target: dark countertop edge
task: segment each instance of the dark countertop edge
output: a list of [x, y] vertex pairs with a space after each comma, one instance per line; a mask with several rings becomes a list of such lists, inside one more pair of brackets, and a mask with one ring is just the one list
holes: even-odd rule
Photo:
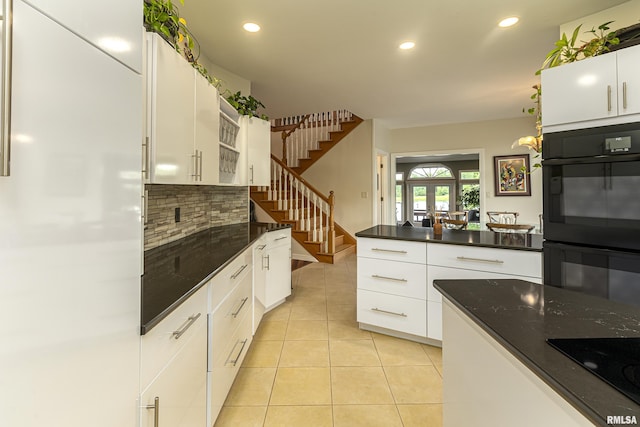
[[[473, 242], [474, 243], [451, 241], [426, 239], [417, 237], [391, 236], [375, 234], [368, 231], [377, 226], [374, 227], [354, 233], [356, 237], [392, 240], [409, 241], [429, 243], [482, 247], [501, 249], [518, 250], [524, 251], [539, 252], [543, 251], [542, 247], [538, 248], [530, 247], [504, 245], [483, 243]], [[472, 232], [474, 231], [487, 233], [497, 233], [493, 231], [475, 230], [443, 230], [443, 235], [446, 233], [462, 231], [463, 232]], [[418, 229], [425, 227], [414, 227]]]
[[[462, 304], [457, 301], [438, 285], [436, 280], [433, 285], [445, 298], [472, 320], [478, 327], [484, 331], [504, 348], [527, 368], [568, 402], [572, 406], [592, 422], [596, 425], [608, 425], [603, 423], [603, 419], [592, 409], [581, 401], [582, 400], [569, 390], [556, 381], [539, 366], [501, 336], [498, 332], [491, 328]], [[541, 283], [536, 285], [543, 286]]]
[[208, 275], [201, 281], [194, 286], [177, 300], [154, 318], [140, 326], [140, 336], [144, 335], [157, 325], [185, 301], [199, 290], [210, 280], [232, 262], [242, 253], [251, 246], [260, 238], [265, 234], [269, 232], [276, 231], [287, 228], [291, 228], [291, 225], [287, 224], [277, 224], [280, 226], [269, 229], [264, 233], [258, 235], [251, 241], [234, 255], [231, 257], [219, 267]]

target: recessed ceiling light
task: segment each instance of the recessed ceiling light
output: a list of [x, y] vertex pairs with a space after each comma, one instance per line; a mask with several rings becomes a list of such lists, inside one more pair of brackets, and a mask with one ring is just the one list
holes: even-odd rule
[[250, 23], [245, 23], [243, 26], [244, 29], [249, 32], [258, 32], [261, 28], [258, 24], [249, 22]]
[[519, 20], [519, 18], [517, 17], [508, 17], [499, 22], [498, 26], [501, 27], [509, 27], [515, 25]]
[[408, 41], [401, 43], [399, 46], [400, 49], [406, 50], [411, 49], [415, 47], [415, 42], [409, 41]]

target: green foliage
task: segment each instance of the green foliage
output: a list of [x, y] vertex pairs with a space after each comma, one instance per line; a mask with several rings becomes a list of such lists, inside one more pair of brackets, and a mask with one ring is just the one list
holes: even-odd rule
[[555, 42], [555, 48], [548, 53], [544, 61], [542, 66], [536, 73], [537, 76], [543, 69], [555, 67], [565, 63], [569, 63], [604, 53], [609, 50], [609, 46], [619, 44], [619, 40], [615, 31], [607, 32], [610, 28], [609, 25], [614, 21], [609, 21], [584, 33], [591, 33], [594, 37], [588, 41], [580, 41], [583, 45], [576, 47], [582, 24], [576, 27], [572, 34], [571, 38], [567, 37], [566, 33], [563, 33], [561, 38]]
[[229, 103], [238, 111], [240, 115], [246, 115], [252, 117], [257, 117], [264, 120], [268, 120], [267, 116], [263, 114], [258, 115], [257, 111], [259, 107], [265, 108], [264, 104], [252, 96], [251, 95], [247, 97], [242, 95], [240, 91], [230, 95], [226, 98]]
[[480, 204], [480, 188], [479, 184], [475, 184], [465, 188], [462, 192], [461, 200], [465, 209], [471, 209], [478, 208]]

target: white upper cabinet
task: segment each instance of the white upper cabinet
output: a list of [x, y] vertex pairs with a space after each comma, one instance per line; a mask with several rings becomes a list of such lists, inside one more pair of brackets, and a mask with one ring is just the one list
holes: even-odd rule
[[194, 183], [208, 185], [214, 185], [218, 183], [219, 179], [219, 149], [218, 145], [219, 125], [219, 97], [217, 89], [211, 85], [204, 77], [194, 70], [195, 74], [195, 159], [195, 173], [192, 178]]
[[146, 67], [147, 91], [147, 167], [150, 171], [150, 182], [165, 184], [187, 184], [192, 182], [192, 177], [195, 173], [194, 166], [197, 162], [194, 150], [195, 94], [195, 76], [193, 67], [157, 34], [147, 33], [147, 47], [149, 54]]
[[37, 9], [74, 33], [139, 73], [142, 73], [142, 51], [143, 11], [142, 2], [129, 0], [113, 0], [101, 7], [97, 7], [94, 1], [54, 0], [24, 0], [25, 3], [30, 5]]
[[546, 131], [564, 130], [586, 126], [584, 122], [596, 121], [590, 125], [608, 125], [638, 120], [627, 116], [640, 113], [640, 75], [637, 71], [640, 64], [640, 46], [635, 46], [595, 57], [549, 69], [543, 71], [541, 80], [542, 88], [542, 124]]
[[635, 114], [640, 113], [640, 45], [628, 48], [617, 51], [618, 81], [618, 113], [622, 115]]
[[616, 59], [614, 54], [607, 54], [585, 60], [563, 65], [543, 71], [541, 80], [542, 88], [542, 122], [543, 126], [585, 121], [615, 116], [617, 112], [617, 100]]
[[270, 122], [254, 117], [242, 116], [240, 124], [242, 133], [246, 139], [246, 148], [248, 160], [247, 180], [249, 185], [260, 186], [268, 186], [270, 183], [270, 169], [271, 133]]

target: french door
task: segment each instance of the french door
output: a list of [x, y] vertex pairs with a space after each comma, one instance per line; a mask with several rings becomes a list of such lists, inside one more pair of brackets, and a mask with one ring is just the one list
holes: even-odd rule
[[427, 218], [427, 213], [437, 211], [449, 211], [455, 209], [454, 198], [455, 191], [453, 183], [409, 183], [409, 195], [410, 199], [409, 210], [409, 217], [414, 224], [421, 225], [422, 219]]

